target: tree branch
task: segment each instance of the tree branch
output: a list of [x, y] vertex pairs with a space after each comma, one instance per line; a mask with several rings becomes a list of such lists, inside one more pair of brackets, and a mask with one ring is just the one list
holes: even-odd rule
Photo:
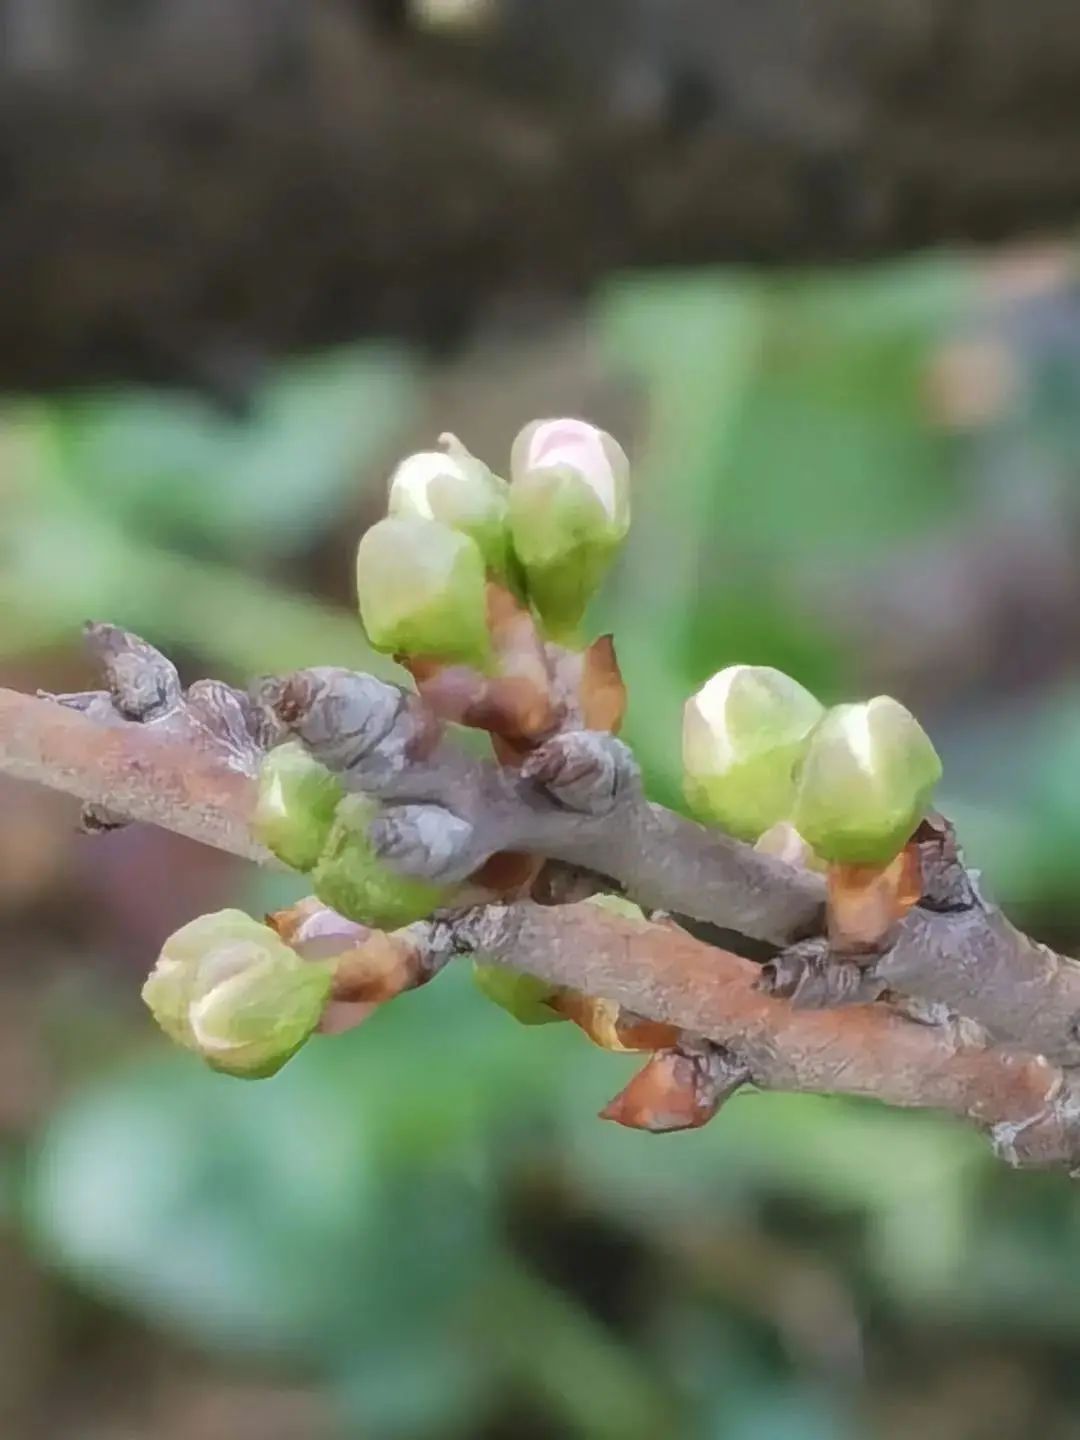
[[249, 836], [248, 823], [256, 795], [251, 773], [232, 767], [223, 752], [150, 724], [104, 719], [101, 711], [82, 710], [0, 688], [0, 773], [43, 784], [133, 820], [151, 823], [246, 858], [269, 864], [272, 858]]
[[675, 926], [634, 922], [587, 903], [555, 908], [521, 903], [483, 907], [415, 928], [436, 951], [482, 952], [486, 963], [501, 963], [551, 982], [612, 999], [631, 1011], [707, 1037], [746, 1067], [751, 1083], [763, 1089], [847, 1094], [879, 1099], [893, 1105], [936, 1108], [973, 1121], [988, 1132], [997, 1150], [1013, 1164], [1044, 1165], [1080, 1163], [1080, 1078], [1066, 1074], [1042, 1057], [988, 1047], [973, 1027], [953, 1022], [925, 1025], [881, 1004], [826, 1011], [801, 1011], [760, 991], [758, 966], [742, 957], [699, 941]]
[[[376, 840], [385, 857], [406, 873], [447, 883], [463, 878], [500, 851], [526, 851], [607, 875], [643, 906], [660, 908], [779, 945], [822, 927], [824, 893], [821, 878], [646, 801], [634, 756], [621, 741], [598, 732], [566, 730], [539, 748], [517, 772], [466, 755], [445, 737], [419, 699], [373, 678], [338, 669], [318, 667], [263, 684], [256, 698], [349, 788], [372, 794], [394, 807]], [[426, 867], [429, 850], [421, 831], [419, 811], [439, 807], [468, 822], [452, 858], [436, 871]]]
[[874, 999], [890, 990], [943, 1005], [980, 1023], [996, 1041], [1021, 1045], [1062, 1065], [1080, 1065], [1080, 964], [1021, 933], [981, 892], [975, 879], [963, 864], [951, 825], [937, 819], [922, 826], [916, 846], [921, 874], [921, 896], [899, 923], [886, 929], [878, 944], [853, 963], [851, 957], [832, 953], [824, 939], [790, 949], [765, 968], [765, 983], [771, 991], [811, 1007]]
[[[609, 874], [639, 900], [760, 935], [785, 936], [821, 920], [820, 880], [645, 802], [631, 755], [619, 742], [587, 732], [567, 731], [532, 755], [517, 773], [474, 760], [455, 748], [419, 698], [345, 671], [309, 671], [260, 686], [253, 700], [212, 681], [181, 691], [166, 660], [125, 633], [100, 626], [90, 637], [105, 661], [110, 690], [50, 700], [0, 690], [0, 772], [52, 786], [128, 819], [148, 821], [254, 860], [269, 860], [248, 834], [258, 759], [280, 728], [295, 731], [354, 788], [370, 789], [386, 802], [385, 847], [409, 858], [411, 812], [445, 808], [469, 835], [462, 864], [515, 845]], [[473, 951], [582, 994], [602, 996], [635, 1015], [722, 1046], [730, 1072], [764, 1088], [846, 1093], [945, 1110], [986, 1128], [999, 1152], [1014, 1164], [1080, 1164], [1080, 1078], [1052, 1062], [1076, 1059], [1077, 966], [1024, 937], [982, 901], [950, 842], [951, 831], [923, 840], [923, 895], [864, 967], [850, 995], [864, 1000], [868, 986], [899, 988], [938, 1004], [930, 1024], [889, 1004], [853, 1004], [841, 1009], [810, 1010], [764, 991], [760, 966], [672, 925], [630, 921], [594, 906], [489, 905], [436, 918], [409, 931], [432, 973], [449, 953]], [[986, 1030], [1014, 1041], [1025, 1052], [988, 1046]], [[956, 1021], [944, 1007], [977, 1022]]]

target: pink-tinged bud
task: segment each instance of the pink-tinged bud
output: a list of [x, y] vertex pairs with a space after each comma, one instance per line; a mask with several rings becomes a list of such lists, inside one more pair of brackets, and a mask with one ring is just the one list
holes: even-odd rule
[[540, 420], [525, 427], [514, 442], [511, 459], [510, 522], [514, 550], [525, 573], [529, 594], [551, 634], [572, 633], [627, 533], [630, 519], [629, 462], [621, 447], [609, 434], [586, 422], [574, 419]]

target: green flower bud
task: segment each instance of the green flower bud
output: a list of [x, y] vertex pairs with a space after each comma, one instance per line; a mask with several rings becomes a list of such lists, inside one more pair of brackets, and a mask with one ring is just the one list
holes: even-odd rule
[[486, 620], [485, 563], [474, 539], [434, 520], [410, 517], [390, 517], [375, 524], [362, 536], [357, 553], [357, 586], [361, 618], [373, 648], [389, 653], [423, 656], [486, 667], [491, 652]]
[[253, 836], [287, 866], [305, 872], [313, 868], [327, 842], [337, 805], [345, 793], [336, 777], [310, 755], [299, 742], [293, 741], [277, 747], [268, 753], [260, 767], [258, 797], [251, 824]]
[[753, 841], [790, 813], [795, 793], [794, 773], [812, 731], [825, 712], [819, 701], [796, 681], [773, 667], [737, 665], [716, 673], [685, 705], [683, 732], [684, 793], [691, 809], [703, 822], [720, 826], [743, 840]]
[[332, 965], [304, 961], [269, 928], [236, 909], [200, 917], [174, 933], [165, 943], [154, 969], [143, 986], [142, 997], [163, 1030], [177, 1043], [201, 1055], [212, 1068], [242, 1078], [261, 1078], [274, 1074], [295, 1054], [318, 1025], [331, 994]]
[[445, 450], [415, 453], [399, 463], [390, 480], [388, 509], [391, 516], [434, 520], [471, 537], [476, 543], [489, 570], [501, 578], [507, 576], [509, 559], [508, 486], [481, 461], [472, 455], [452, 434], [439, 437]]
[[516, 971], [504, 966], [484, 963], [478, 959], [473, 966], [473, 979], [478, 989], [491, 1001], [506, 1011], [522, 1024], [531, 1026], [559, 1022], [565, 1018], [552, 1009], [547, 1003], [556, 992], [555, 987], [533, 976]]
[[315, 893], [322, 902], [349, 919], [379, 929], [395, 929], [427, 916], [446, 902], [450, 892], [445, 888], [395, 873], [377, 856], [368, 836], [368, 826], [379, 813], [378, 803], [364, 795], [350, 794], [339, 804], [326, 846], [312, 872]]
[[865, 703], [841, 705], [830, 710], [814, 732], [801, 765], [791, 822], [817, 853], [830, 862], [884, 864], [902, 848], [921, 821], [942, 771], [939, 757], [923, 729], [907, 709], [891, 697], [879, 696]]
[[629, 529], [629, 461], [614, 438], [588, 423], [572, 419], [536, 421], [522, 429], [514, 443], [511, 457], [510, 522], [514, 549], [526, 576], [530, 596], [549, 630], [556, 635], [573, 632]]

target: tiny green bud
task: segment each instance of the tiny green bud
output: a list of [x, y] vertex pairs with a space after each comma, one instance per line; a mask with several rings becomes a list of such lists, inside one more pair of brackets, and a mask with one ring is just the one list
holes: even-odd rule
[[586, 422], [574, 419], [540, 420], [525, 427], [514, 441], [511, 460], [510, 521], [514, 549], [526, 576], [530, 596], [549, 630], [556, 635], [573, 632], [628, 531], [630, 518], [629, 463], [621, 447], [609, 434]]
[[445, 888], [395, 873], [377, 855], [368, 835], [368, 827], [380, 812], [377, 802], [362, 794], [349, 794], [338, 806], [327, 843], [312, 873], [315, 892], [320, 900], [349, 919], [378, 929], [395, 929], [427, 916], [446, 902], [449, 891]]
[[478, 989], [490, 1000], [525, 1025], [538, 1025], [559, 1022], [565, 1018], [552, 1009], [548, 1002], [556, 992], [556, 987], [533, 976], [506, 967], [477, 960], [473, 966], [473, 979]]
[[263, 762], [259, 772], [258, 796], [251, 824], [253, 836], [287, 866], [305, 872], [313, 868], [326, 844], [336, 808], [345, 792], [336, 777], [310, 755], [298, 741], [292, 741], [270, 750]]
[[480, 460], [474, 456], [451, 434], [440, 436], [443, 451], [417, 452], [399, 463], [390, 480], [388, 509], [391, 516], [434, 520], [470, 536], [478, 545], [488, 569], [500, 577], [507, 576], [509, 555], [508, 486]]
[[684, 793], [691, 809], [703, 822], [720, 826], [743, 840], [753, 841], [790, 813], [795, 793], [794, 771], [804, 752], [811, 732], [825, 712], [819, 701], [795, 680], [773, 667], [737, 665], [716, 673], [686, 704], [684, 711], [683, 742]]
[[761, 853], [774, 856], [797, 868], [824, 871], [828, 867], [789, 821], [779, 821], [759, 836], [754, 845], [754, 849]]
[[474, 539], [435, 520], [412, 517], [389, 517], [369, 528], [359, 543], [356, 562], [358, 598], [363, 623], [372, 647], [383, 652], [428, 656], [442, 660], [486, 666], [491, 651], [486, 619], [485, 564]]
[[622, 918], [642, 924], [648, 923], [644, 914], [640, 907], [623, 896], [612, 893], [601, 893], [589, 897], [586, 903], [590, 904]]
[[236, 909], [200, 917], [174, 933], [165, 943], [154, 969], [143, 986], [142, 997], [163, 1030], [177, 1043], [197, 1053], [214, 1069], [242, 1078], [262, 1078], [276, 1073], [305, 1042], [319, 1023], [330, 996], [333, 969], [329, 964], [305, 961], [269, 928]]
[[829, 861], [858, 864], [885, 864], [903, 847], [920, 822], [942, 772], [940, 760], [929, 738], [909, 711], [892, 697], [880, 696], [863, 703], [840, 705], [830, 710], [812, 735], [800, 769], [791, 822], [818, 854]]

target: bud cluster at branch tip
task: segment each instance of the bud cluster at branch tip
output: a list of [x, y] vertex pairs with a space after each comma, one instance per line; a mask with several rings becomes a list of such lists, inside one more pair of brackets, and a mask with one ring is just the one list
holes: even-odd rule
[[825, 710], [814, 696], [778, 669], [742, 665], [719, 671], [685, 705], [683, 734], [684, 794], [697, 817], [794, 863], [816, 865], [822, 861], [874, 865], [886, 863], [902, 848], [923, 818], [942, 767], [928, 736], [903, 704], [887, 696]]
[[533, 421], [520, 432], [512, 447], [510, 486], [450, 433], [440, 437], [441, 450], [420, 451], [402, 460], [389, 479], [388, 518], [375, 524], [361, 539], [357, 557], [357, 586], [361, 617], [373, 647], [384, 652], [486, 670], [492, 663], [484, 583], [492, 580], [532, 606], [550, 639], [570, 637], [629, 528], [629, 463], [617, 441], [590, 423], [575, 419]]
[[199, 1054], [214, 1069], [242, 1078], [264, 1078], [277, 1072], [305, 1042], [319, 1023], [330, 996], [333, 974], [332, 964], [301, 959], [272, 929], [237, 910], [226, 910], [194, 920], [168, 938], [141, 994], [161, 1028], [177, 1043]]

